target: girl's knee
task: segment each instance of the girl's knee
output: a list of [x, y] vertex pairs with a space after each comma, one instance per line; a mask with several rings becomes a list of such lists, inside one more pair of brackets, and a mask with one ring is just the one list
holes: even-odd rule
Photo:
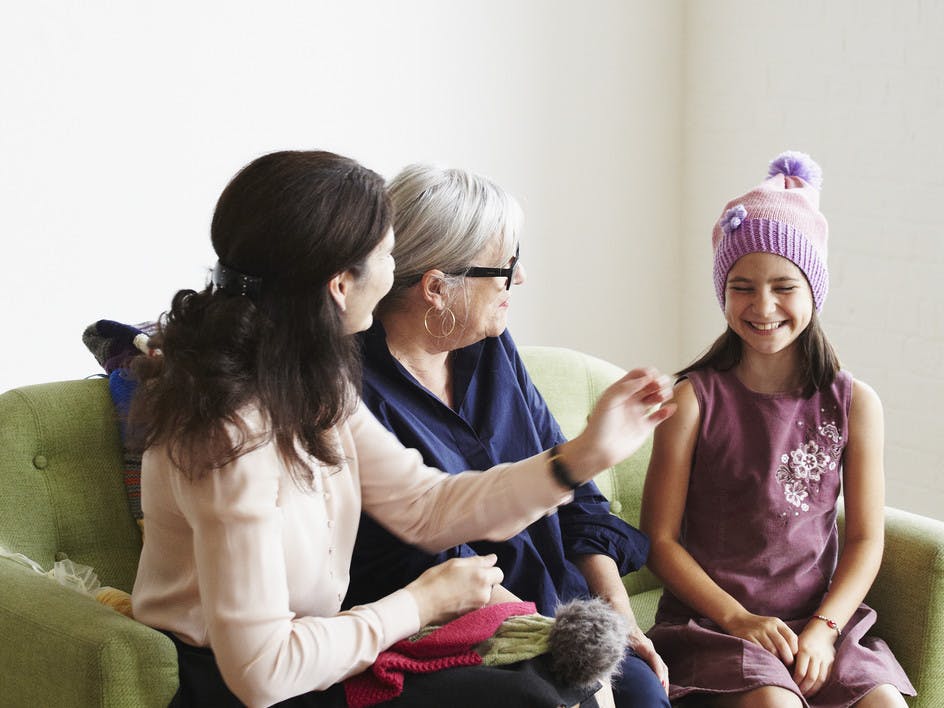
[[906, 708], [907, 704], [898, 689], [889, 684], [882, 684], [871, 691], [856, 704], [856, 708]]
[[719, 697], [711, 704], [713, 708], [801, 708], [803, 704], [800, 698], [789, 690], [775, 686], [767, 686], [728, 696]]

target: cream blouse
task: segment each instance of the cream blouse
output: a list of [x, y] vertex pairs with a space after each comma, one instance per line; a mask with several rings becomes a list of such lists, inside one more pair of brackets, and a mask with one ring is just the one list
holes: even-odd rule
[[[433, 552], [470, 540], [505, 540], [572, 497], [557, 486], [548, 470], [546, 454], [479, 473], [449, 475], [424, 466], [417, 452], [405, 449], [360, 403], [353, 415], [336, 429], [347, 463], [337, 472], [309, 457], [314, 480], [309, 490], [300, 488], [283, 465], [271, 441], [197, 481], [188, 481], [171, 463], [163, 447], [149, 448], [142, 461], [142, 505], [144, 517], [144, 544], [133, 594], [134, 617], [151, 626], [171, 631], [191, 645], [211, 647], [227, 686], [248, 706], [265, 706], [314, 690], [321, 690], [367, 668], [382, 650], [419, 629], [419, 613], [411, 592], [402, 589], [376, 602], [339, 612], [347, 588], [352, 550], [362, 508], [399, 537]], [[244, 416], [252, 433], [264, 433], [261, 413], [253, 411]]]

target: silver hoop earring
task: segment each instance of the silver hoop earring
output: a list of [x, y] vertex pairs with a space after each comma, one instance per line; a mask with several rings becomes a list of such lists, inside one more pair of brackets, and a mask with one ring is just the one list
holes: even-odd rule
[[[452, 310], [447, 306], [440, 315], [440, 324], [441, 334], [437, 335], [432, 332], [429, 325], [428, 320], [431, 312], [436, 311], [436, 307], [429, 307], [424, 316], [424, 326], [428, 334], [435, 339], [442, 339], [450, 336], [454, 331], [457, 325], [457, 321], [455, 315]], [[446, 331], [445, 322], [447, 316], [451, 320], [448, 332]]]

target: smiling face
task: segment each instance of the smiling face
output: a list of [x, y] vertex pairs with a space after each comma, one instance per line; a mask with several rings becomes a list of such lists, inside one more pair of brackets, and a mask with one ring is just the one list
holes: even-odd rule
[[773, 254], [757, 252], [745, 255], [733, 265], [727, 275], [725, 291], [725, 315], [728, 325], [743, 341], [747, 350], [769, 355], [788, 350], [810, 323], [813, 311], [813, 300], [809, 284], [800, 269], [788, 259]]

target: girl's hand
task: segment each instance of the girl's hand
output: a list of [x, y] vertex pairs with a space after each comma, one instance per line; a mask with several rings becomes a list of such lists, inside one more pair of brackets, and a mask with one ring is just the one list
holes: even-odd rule
[[814, 620], [801, 632], [798, 642], [799, 648], [797, 653], [794, 674], [793, 678], [804, 696], [811, 696], [819, 691], [829, 676], [835, 659], [835, 650], [836, 632], [824, 623]]
[[775, 617], [762, 616], [749, 613], [745, 613], [728, 624], [725, 629], [728, 633], [756, 644], [760, 646], [781, 659], [786, 666], [791, 666], [798, 651], [798, 637], [783, 621]]
[[640, 629], [637, 624], [630, 633], [628, 640], [629, 647], [641, 658], [648, 663], [659, 680], [667, 695], [668, 695], [669, 683], [668, 668], [656, 650], [651, 640]]
[[560, 451], [577, 482], [587, 481], [604, 469], [624, 460], [641, 446], [659, 423], [668, 418], [675, 411], [675, 405], [666, 403], [673, 397], [670, 379], [652, 368], [631, 370], [604, 391], [590, 415], [587, 426], [581, 434], [560, 446]]
[[497, 557], [494, 553], [489, 555], [450, 559], [427, 570], [415, 580], [405, 587], [413, 596], [418, 606], [421, 626], [432, 624], [442, 624], [458, 616], [486, 605], [491, 597], [495, 586], [503, 581], [503, 571], [495, 565]]

